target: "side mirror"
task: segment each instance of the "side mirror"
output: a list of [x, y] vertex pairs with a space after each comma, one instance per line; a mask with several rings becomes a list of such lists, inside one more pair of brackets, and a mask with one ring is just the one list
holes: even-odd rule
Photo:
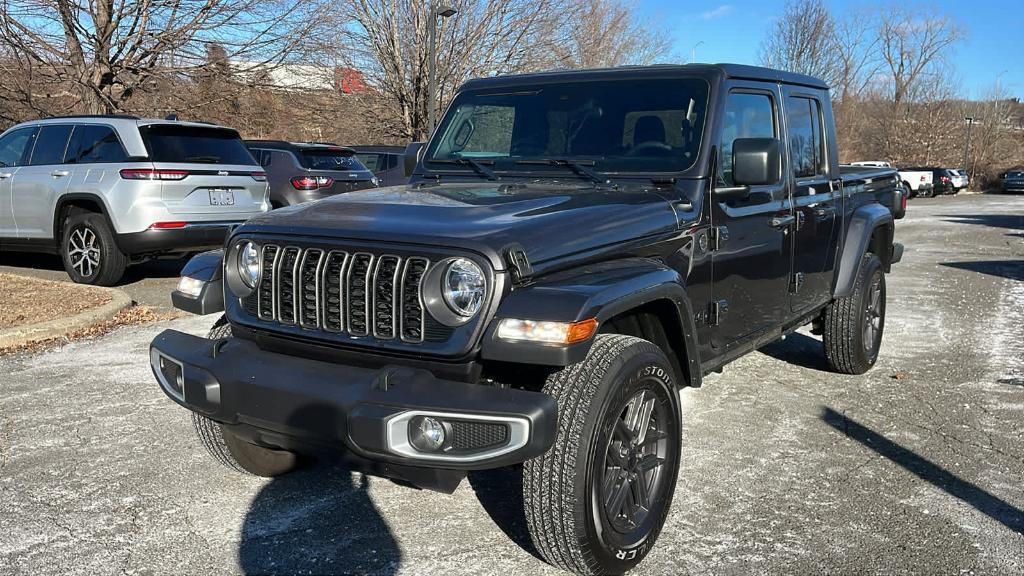
[[733, 141], [733, 181], [738, 186], [755, 186], [776, 184], [781, 181], [782, 148], [780, 140], [776, 138], [740, 138]]
[[404, 173], [406, 178], [410, 177], [413, 173], [419, 161], [419, 158], [425, 144], [425, 142], [414, 142], [407, 145], [404, 155]]

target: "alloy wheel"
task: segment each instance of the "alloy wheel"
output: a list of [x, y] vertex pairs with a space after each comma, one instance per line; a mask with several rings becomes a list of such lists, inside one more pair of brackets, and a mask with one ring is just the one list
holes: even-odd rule
[[95, 232], [90, 228], [83, 226], [71, 231], [68, 240], [67, 255], [72, 267], [84, 278], [91, 277], [100, 267], [100, 249], [99, 240]]
[[870, 354], [874, 349], [881, 332], [882, 322], [882, 276], [877, 274], [869, 288], [869, 296], [865, 311], [865, 319], [863, 329], [863, 344], [866, 351]]

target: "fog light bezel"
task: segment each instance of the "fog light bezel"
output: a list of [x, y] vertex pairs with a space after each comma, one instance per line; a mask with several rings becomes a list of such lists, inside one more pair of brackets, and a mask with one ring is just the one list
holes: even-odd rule
[[[528, 444], [531, 432], [531, 422], [525, 417], [510, 415], [504, 416], [424, 410], [409, 410], [393, 415], [385, 421], [385, 433], [387, 448], [390, 453], [412, 459], [428, 461], [468, 463], [493, 459], [521, 449]], [[508, 441], [504, 445], [478, 452], [468, 453], [424, 452], [418, 450], [411, 444], [409, 431], [411, 420], [421, 416], [433, 417], [444, 425], [446, 420], [494, 423], [507, 425], [509, 430]], [[450, 426], [445, 426], [446, 432], [445, 445], [452, 441]]]
[[[184, 403], [185, 390], [184, 363], [160, 351], [155, 348], [151, 348], [150, 357], [151, 367], [155, 376], [163, 389], [174, 398]], [[168, 381], [161, 366], [161, 359], [175, 364], [178, 368], [177, 388]]]

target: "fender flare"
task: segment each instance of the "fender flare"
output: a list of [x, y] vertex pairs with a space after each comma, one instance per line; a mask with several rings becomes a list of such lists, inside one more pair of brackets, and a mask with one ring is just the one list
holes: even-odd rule
[[100, 208], [100, 213], [105, 219], [112, 233], [117, 237], [117, 231], [110, 216], [110, 211], [104, 199], [97, 194], [76, 192], [77, 193], [69, 193], [59, 196], [56, 202], [53, 217], [53, 235], [55, 244], [59, 247], [61, 240], [60, 236], [58, 232], [63, 223], [60, 218], [61, 214], [66, 206], [73, 203], [77, 200], [85, 200], [97, 204]]
[[892, 256], [892, 245], [894, 218], [890, 210], [880, 204], [874, 203], [859, 207], [852, 213], [846, 233], [836, 273], [833, 294], [835, 298], [847, 297], [853, 292], [863, 255], [867, 252], [873, 235], [878, 228], [883, 228], [884, 234], [875, 248], [882, 251], [878, 254], [882, 261], [884, 269], [888, 272]]
[[504, 298], [485, 331], [481, 347], [481, 356], [486, 360], [563, 367], [578, 363], [585, 358], [593, 343], [593, 339], [567, 346], [556, 346], [499, 340], [496, 336], [497, 325], [502, 319], [511, 318], [565, 322], [572, 322], [595, 318], [601, 323], [618, 315], [656, 301], [670, 301], [676, 313], [674, 318], [661, 320], [677, 322], [682, 335], [686, 361], [684, 365], [691, 386], [699, 386], [701, 381], [700, 361], [692, 308], [681, 277], [677, 271], [655, 261], [637, 258], [616, 261], [563, 272], [534, 284], [514, 290]]

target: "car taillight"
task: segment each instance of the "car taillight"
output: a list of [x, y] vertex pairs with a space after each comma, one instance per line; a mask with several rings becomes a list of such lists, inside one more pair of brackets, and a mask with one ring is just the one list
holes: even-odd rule
[[943, 176], [939, 178], [942, 182], [947, 183], [951, 181], [951, 179], [950, 178], [946, 176]]
[[120, 174], [121, 178], [131, 180], [181, 180], [189, 176], [189, 172], [184, 170], [168, 170], [146, 169], [121, 169]]
[[904, 213], [907, 209], [908, 195], [904, 193], [905, 194], [901, 194], [901, 209]]
[[264, 182], [267, 180], [267, 176], [265, 172], [252, 172], [250, 175], [253, 179], [259, 182]]
[[149, 227], [152, 229], [170, 229], [183, 228], [188, 224], [184, 221], [168, 221], [166, 222], [158, 222], [154, 223]]
[[920, 178], [920, 182], [922, 182], [922, 183], [926, 181], [926, 177], [925, 175], [921, 175]]
[[319, 188], [323, 188], [332, 186], [334, 182], [332, 178], [320, 176], [321, 177], [304, 176], [300, 177], [295, 177], [291, 179], [291, 183], [296, 190], [315, 190]]

